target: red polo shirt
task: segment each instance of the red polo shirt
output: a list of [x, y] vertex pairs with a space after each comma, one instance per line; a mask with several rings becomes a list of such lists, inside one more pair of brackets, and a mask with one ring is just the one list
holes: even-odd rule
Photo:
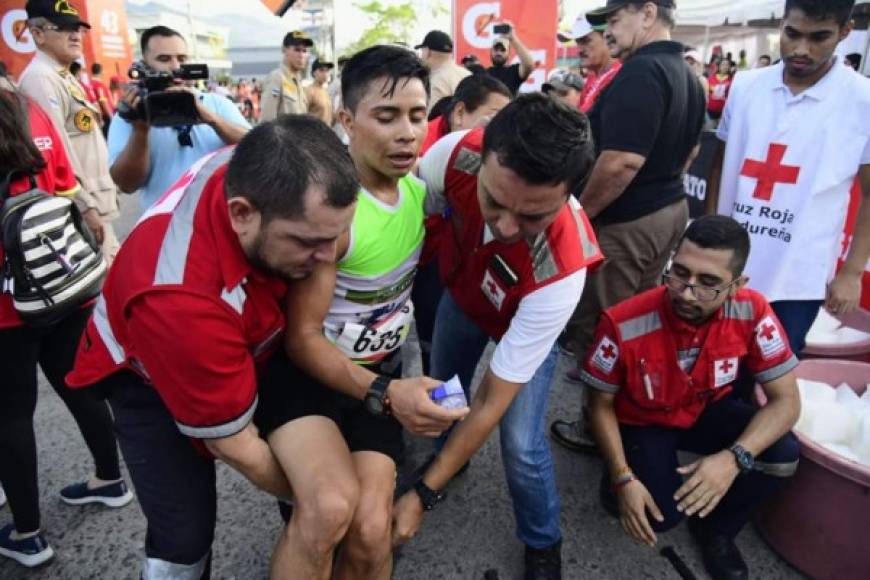
[[284, 281], [255, 270], [247, 260], [229, 220], [223, 182], [232, 148], [226, 148], [200, 160], [145, 214], [122, 247], [114, 263], [81, 342], [74, 367], [66, 381], [72, 388], [91, 385], [126, 367], [140, 373], [158, 392], [183, 434], [196, 438], [228, 437], [244, 428], [251, 420], [257, 401], [257, 363], [265, 360], [281, 342], [284, 326], [283, 298], [287, 290]]
[[[41, 153], [46, 164], [44, 168], [34, 175], [38, 187], [47, 193], [69, 197], [74, 196], [80, 188], [65, 150], [62, 141], [47, 114], [33, 101], [27, 100], [28, 114], [32, 139]], [[0, 298], [0, 328], [7, 328], [19, 326], [23, 324], [13, 306], [11, 294], [1, 293]], [[14, 196], [30, 190], [30, 182], [25, 176], [10, 183], [10, 195]], [[2, 244], [0, 244], [0, 264], [3, 264], [4, 254]]]
[[619, 422], [635, 425], [655, 425], [679, 428], [691, 427], [709, 401], [716, 401], [727, 395], [743, 364], [761, 384], [772, 381], [792, 370], [799, 363], [789, 347], [787, 338], [776, 316], [762, 295], [750, 289], [742, 289], [709, 319], [700, 325], [689, 324], [677, 316], [672, 307], [665, 287], [661, 286], [629, 299], [605, 311], [601, 316], [593, 343], [581, 372], [584, 382], [596, 389], [616, 394], [615, 409]]

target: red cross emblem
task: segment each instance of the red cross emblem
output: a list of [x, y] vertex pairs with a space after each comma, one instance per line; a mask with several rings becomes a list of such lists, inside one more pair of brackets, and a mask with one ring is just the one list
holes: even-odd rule
[[777, 183], [793, 184], [797, 183], [800, 170], [799, 166], [782, 165], [782, 161], [787, 149], [787, 145], [773, 143], [769, 145], [767, 158], [764, 162], [750, 159], [745, 159], [740, 175], [757, 179], [756, 187], [753, 193], [753, 198], [770, 201], [775, 187]]
[[600, 349], [603, 357], [607, 359], [611, 359], [616, 357], [615, 347], [611, 344], [603, 344]]
[[499, 290], [498, 286], [491, 280], [487, 280], [486, 283], [488, 289], [491, 294], [496, 295], [498, 294]]
[[769, 341], [774, 338], [774, 334], [776, 330], [776, 327], [768, 324], [769, 325], [763, 325], [759, 334], [759, 335], [763, 337]]
[[731, 369], [734, 365], [732, 364], [730, 360], [726, 360], [721, 363], [720, 367], [721, 373], [725, 374], [729, 373]]

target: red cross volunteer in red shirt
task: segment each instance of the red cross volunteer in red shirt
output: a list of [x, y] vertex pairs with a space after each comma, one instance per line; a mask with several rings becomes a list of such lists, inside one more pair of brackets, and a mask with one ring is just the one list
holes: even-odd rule
[[347, 229], [354, 212], [358, 183], [352, 162], [333, 131], [311, 116], [288, 116], [256, 127], [236, 148], [224, 148], [200, 160], [143, 216], [120, 250], [80, 343], [75, 365], [66, 382], [73, 388], [94, 387], [104, 394], [112, 408], [116, 433], [148, 524], [142, 578], [207, 579], [216, 514], [215, 457], [232, 466], [260, 489], [287, 499], [293, 494], [280, 464], [251, 422], [257, 403], [258, 382], [266, 377], [259, 372], [268, 357], [283, 343], [285, 280], [308, 276], [316, 263], [335, 260], [335, 242]]
[[[657, 532], [667, 531], [689, 515], [690, 529], [700, 544], [706, 568], [714, 579], [747, 578], [748, 570], [732, 539], [795, 469], [798, 458], [798, 442], [789, 432], [797, 419], [800, 406], [793, 369], [798, 363], [774, 312], [761, 294], [745, 288], [748, 279], [741, 273], [749, 252], [749, 235], [733, 218], [707, 215], [693, 222], [687, 229], [664, 276], [664, 284], [618, 304], [602, 313], [592, 347], [581, 372], [582, 381], [593, 389], [590, 413], [593, 431], [607, 463], [601, 490], [606, 509], [620, 517], [624, 530], [635, 540], [654, 546]], [[769, 402], [760, 410], [732, 394], [732, 386], [741, 371], [751, 374], [763, 387]], [[677, 449], [702, 455], [701, 459], [680, 467], [677, 462]]]

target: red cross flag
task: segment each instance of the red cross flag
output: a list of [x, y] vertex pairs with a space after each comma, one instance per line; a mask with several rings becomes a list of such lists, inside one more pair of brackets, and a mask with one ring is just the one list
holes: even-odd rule
[[738, 357], [732, 357], [730, 358], [714, 360], [714, 388], [719, 388], [729, 384], [736, 380], [738, 371]]
[[782, 353], [786, 348], [786, 344], [783, 339], [777, 324], [776, 324], [771, 316], [767, 316], [761, 320], [756, 329], [756, 340], [764, 359], [770, 359]]
[[603, 336], [594, 352], [591, 360], [591, 364], [607, 374], [611, 373], [618, 359], [619, 351], [617, 344], [607, 336]]
[[501, 288], [495, 280], [491, 272], [488, 269], [485, 273], [481, 288], [484, 294], [497, 310], [501, 310], [506, 295], [505, 291]]

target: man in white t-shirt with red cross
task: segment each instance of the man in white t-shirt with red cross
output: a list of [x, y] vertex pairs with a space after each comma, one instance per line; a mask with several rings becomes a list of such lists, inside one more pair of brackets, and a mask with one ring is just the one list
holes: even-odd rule
[[[782, 63], [774, 66], [741, 73], [736, 76], [717, 135], [725, 144], [717, 212], [733, 217], [749, 231], [753, 248], [746, 270], [751, 287], [765, 294], [788, 333], [793, 352], [801, 352], [806, 335], [822, 304], [833, 314], [846, 314], [857, 307], [861, 290], [861, 278], [870, 255], [870, 101], [870, 81], [841, 64], [833, 50], [851, 31], [850, 15], [855, 1], [786, 0], [781, 36]], [[843, 267], [834, 275], [849, 198], [849, 191], [857, 178], [864, 194], [854, 229], [855, 233]]]

